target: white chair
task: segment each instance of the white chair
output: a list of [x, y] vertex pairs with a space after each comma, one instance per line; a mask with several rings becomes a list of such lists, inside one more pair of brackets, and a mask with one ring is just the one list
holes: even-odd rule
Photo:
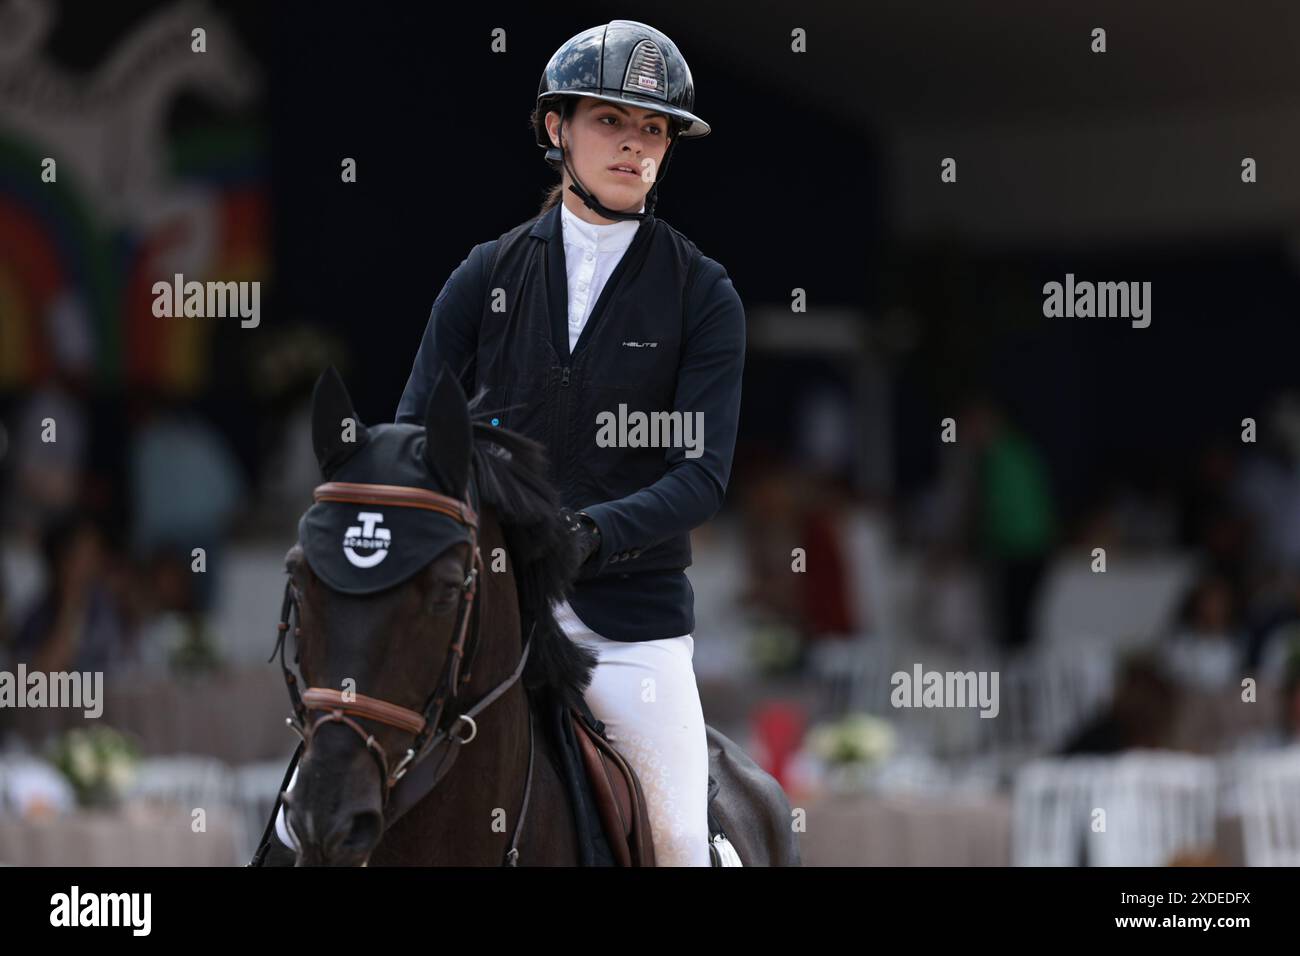
[[[1135, 751], [1117, 757], [1053, 759], [1030, 762], [1017, 776], [1013, 800], [1013, 864], [1021, 865], [1163, 866], [1181, 852], [1207, 849], [1214, 846], [1217, 780], [1213, 759], [1164, 752]], [[1104, 822], [1104, 829], [1093, 829]]]
[[1108, 647], [1080, 644], [1075, 646], [1042, 648], [1025, 657], [1010, 659], [999, 668], [999, 717], [985, 721], [984, 745], [993, 752], [1015, 752], [1033, 755], [1055, 750], [1066, 742], [1066, 738], [1102, 707], [1113, 694], [1115, 656]]
[[1044, 749], [1041, 743], [1042, 680], [1039, 659], [1027, 659], [996, 664], [999, 673], [998, 692], [998, 716], [981, 721], [983, 748], [994, 753], [1011, 752], [1029, 755], [1042, 754]]
[[810, 651], [809, 667], [826, 692], [829, 712], [836, 713], [858, 712], [889, 716], [893, 710], [890, 704], [892, 645], [880, 636], [860, 636], [847, 640], [828, 639], [816, 643]]
[[146, 800], [170, 803], [187, 809], [220, 807], [229, 808], [235, 804], [235, 785], [230, 770], [224, 762], [212, 757], [182, 755], [150, 758], [141, 761], [128, 795]]
[[1090, 866], [1165, 866], [1180, 853], [1208, 850], [1214, 848], [1217, 801], [1217, 774], [1214, 759], [1189, 755], [1154, 751], [1135, 751], [1105, 762], [1098, 771], [1090, 790], [1095, 806], [1105, 811], [1106, 832], [1092, 833], [1088, 842]]
[[1080, 643], [1066, 648], [1049, 648], [1041, 652], [1036, 686], [1039, 691], [1035, 739], [1044, 746], [1054, 748], [1064, 745], [1067, 737], [1101, 708], [1113, 695], [1116, 657], [1112, 649]]
[[862, 631], [874, 633], [896, 633], [899, 628], [898, 588], [897, 583], [900, 558], [892, 544], [890, 523], [886, 517], [869, 509], [854, 507], [845, 511], [840, 528], [840, 539], [847, 568], [847, 578], [854, 617]]
[[1300, 748], [1287, 748], [1273, 753], [1242, 759], [1235, 764], [1235, 798], [1241, 813], [1245, 863], [1249, 866], [1300, 866]]
[[1091, 822], [1091, 788], [1094, 777], [1103, 760], [1095, 758], [1053, 759], [1035, 760], [1024, 765], [1016, 775], [1013, 793], [1012, 836], [1012, 864], [1019, 866], [1077, 866], [1085, 862], [1087, 836]]

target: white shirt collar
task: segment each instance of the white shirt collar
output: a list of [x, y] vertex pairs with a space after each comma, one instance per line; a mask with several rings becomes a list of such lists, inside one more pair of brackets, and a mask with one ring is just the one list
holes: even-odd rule
[[[561, 201], [562, 230], [566, 241], [577, 244], [587, 249], [612, 252], [627, 248], [639, 227], [640, 223], [634, 220], [618, 221], [605, 224], [588, 223], [575, 214]], [[645, 207], [643, 202], [640, 212], [644, 212]]]

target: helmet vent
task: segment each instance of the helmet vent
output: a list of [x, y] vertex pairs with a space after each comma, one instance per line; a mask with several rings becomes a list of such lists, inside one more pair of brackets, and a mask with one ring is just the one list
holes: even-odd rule
[[624, 92], [631, 92], [663, 99], [667, 99], [667, 87], [666, 66], [663, 55], [654, 41], [646, 39], [639, 42], [633, 50], [629, 58], [626, 77], [622, 88]]

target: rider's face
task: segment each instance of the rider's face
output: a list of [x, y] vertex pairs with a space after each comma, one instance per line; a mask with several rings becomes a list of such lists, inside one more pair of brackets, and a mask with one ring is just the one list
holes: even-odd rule
[[[572, 119], [563, 125], [564, 143], [569, 152], [569, 160], [580, 181], [606, 206], [614, 210], [635, 212], [639, 210], [653, 185], [669, 142], [667, 117], [663, 113], [583, 97], [578, 100]], [[565, 201], [575, 213], [585, 214], [583, 218], [600, 222], [608, 222], [585, 208], [574, 194], [565, 189]], [[553, 112], [545, 117], [552, 142], [557, 144], [560, 133], [559, 113]], [[631, 167], [632, 173], [621, 172], [611, 168], [621, 164]]]

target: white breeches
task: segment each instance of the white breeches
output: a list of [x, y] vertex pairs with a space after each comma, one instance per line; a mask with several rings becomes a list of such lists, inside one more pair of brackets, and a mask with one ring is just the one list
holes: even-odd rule
[[637, 772], [648, 806], [657, 866], [711, 866], [707, 814], [708, 758], [705, 722], [692, 664], [694, 642], [691, 635], [640, 642], [621, 642], [605, 638], [588, 629], [566, 601], [555, 605], [556, 621], [570, 638], [594, 651], [599, 661], [584, 699], [594, 715], [606, 725], [606, 735]]

